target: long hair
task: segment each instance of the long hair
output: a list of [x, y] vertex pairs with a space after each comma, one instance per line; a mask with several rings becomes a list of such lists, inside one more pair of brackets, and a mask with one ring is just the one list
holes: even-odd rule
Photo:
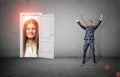
[[25, 21], [23, 29], [23, 58], [25, 56], [26, 50], [26, 45], [27, 39], [28, 39], [26, 35], [26, 31], [28, 24], [32, 23], [33, 24], [35, 25], [36, 29], [36, 34], [34, 40], [36, 44], [37, 49], [36, 53], [38, 57], [39, 55], [39, 26], [36, 20], [32, 19], [28, 19], [30, 20]]

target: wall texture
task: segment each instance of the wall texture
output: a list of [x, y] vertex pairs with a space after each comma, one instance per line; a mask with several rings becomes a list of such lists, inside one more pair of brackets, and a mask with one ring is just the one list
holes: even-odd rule
[[[54, 25], [55, 31], [55, 57], [73, 57], [73, 56], [77, 57], [81, 57], [83, 53], [83, 48], [85, 31], [78, 26], [74, 19], [76, 15], [77, 15], [82, 23], [82, 24], [86, 25], [87, 21], [87, 20], [92, 19], [94, 22], [95, 25], [98, 22], [100, 13], [103, 13], [104, 15], [104, 19], [102, 23], [95, 33], [95, 42], [96, 54], [97, 56], [114, 57], [119, 57], [120, 55], [120, 40], [119, 42], [120, 36], [120, 27], [119, 23], [120, 17], [120, 1], [118, 0], [0, 0], [0, 47], [0, 56], [3, 57], [19, 57], [20, 39], [20, 34], [19, 30], [20, 24], [20, 15], [19, 17], [20, 12], [42, 12], [43, 14], [54, 13], [55, 15], [55, 27]], [[91, 55], [89, 51], [87, 54], [89, 56]]]

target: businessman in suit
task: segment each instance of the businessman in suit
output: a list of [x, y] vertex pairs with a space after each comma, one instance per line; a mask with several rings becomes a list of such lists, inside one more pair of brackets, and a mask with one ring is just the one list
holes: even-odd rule
[[81, 23], [78, 19], [78, 17], [75, 18], [75, 19], [79, 26], [85, 30], [86, 30], [86, 33], [84, 39], [85, 42], [84, 43], [83, 51], [84, 51], [83, 55], [83, 59], [82, 64], [85, 64], [86, 53], [89, 46], [90, 46], [90, 50], [92, 51], [93, 58], [93, 62], [96, 63], [95, 53], [94, 42], [94, 32], [99, 26], [102, 21], [103, 17], [103, 13], [102, 15], [101, 13], [99, 21], [94, 27], [93, 25], [93, 21], [92, 20], [88, 20], [87, 26], [82, 25]]

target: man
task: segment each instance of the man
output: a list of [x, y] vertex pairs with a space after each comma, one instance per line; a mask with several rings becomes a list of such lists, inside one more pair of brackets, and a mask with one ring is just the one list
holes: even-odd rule
[[78, 19], [78, 17], [75, 18], [76, 22], [80, 25], [79, 26], [85, 30], [86, 30], [86, 33], [84, 39], [85, 40], [83, 50], [84, 51], [83, 55], [83, 59], [82, 63], [85, 64], [86, 53], [89, 46], [90, 46], [90, 50], [92, 51], [93, 58], [93, 62], [96, 63], [95, 53], [93, 52], [95, 52], [94, 43], [94, 32], [99, 26], [102, 21], [103, 17], [103, 13], [102, 15], [101, 13], [99, 21], [94, 27], [93, 25], [93, 21], [92, 20], [88, 20], [87, 26], [82, 25], [81, 23]]

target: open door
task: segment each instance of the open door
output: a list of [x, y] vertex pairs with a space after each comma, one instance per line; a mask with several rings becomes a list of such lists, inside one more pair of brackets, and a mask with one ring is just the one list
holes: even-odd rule
[[43, 15], [40, 13], [20, 13], [20, 57], [24, 57], [22, 56], [23, 52], [23, 26], [26, 20], [27, 21], [29, 19], [34, 19], [38, 22], [39, 26], [39, 57], [45, 58], [49, 58], [53, 59], [54, 57], [54, 14], [47, 14]]
[[40, 24], [41, 22], [40, 33], [39, 31], [40, 35], [39, 34], [40, 38], [39, 40], [41, 41], [39, 41], [40, 43], [39, 47], [40, 45], [39, 49], [40, 47], [40, 57], [45, 58], [49, 58], [53, 59], [54, 57], [54, 14], [43, 14], [45, 15], [41, 15], [41, 19]]

